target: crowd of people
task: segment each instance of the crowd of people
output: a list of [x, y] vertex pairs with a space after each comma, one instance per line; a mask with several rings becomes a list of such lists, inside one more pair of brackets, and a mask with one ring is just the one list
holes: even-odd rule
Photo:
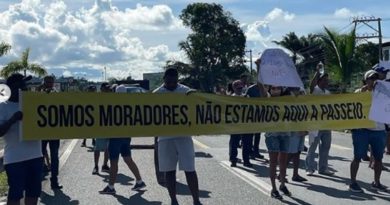
[[[42, 173], [51, 171], [50, 183], [52, 189], [62, 189], [58, 180], [59, 168], [59, 161], [58, 156], [60, 144], [60, 140], [36, 141], [19, 141], [19, 128], [23, 115], [19, 107], [19, 90], [27, 90], [26, 82], [32, 78], [16, 73], [7, 78], [6, 83], [11, 88], [12, 94], [8, 102], [0, 104], [0, 135], [5, 139], [4, 160], [5, 170], [7, 174], [9, 187], [8, 196], [8, 204], [19, 204], [23, 197], [26, 205], [37, 204], [42, 188]], [[308, 180], [299, 174], [300, 153], [304, 151], [305, 137], [309, 135], [309, 144], [305, 161], [306, 175], [311, 177], [316, 171], [323, 175], [334, 175], [333, 171], [329, 169], [328, 162], [332, 138], [332, 132], [328, 130], [311, 131], [296, 132], [268, 132], [264, 134], [269, 157], [269, 175], [272, 186], [271, 197], [279, 199], [283, 198], [279, 191], [288, 197], [292, 194], [287, 187], [286, 169], [289, 162], [293, 163], [293, 170], [292, 181], [303, 182]], [[166, 186], [173, 205], [179, 204], [176, 195], [176, 171], [178, 166], [179, 170], [184, 171], [191, 194], [195, 205], [200, 205], [198, 179], [195, 167], [195, 155], [194, 146], [191, 136], [158, 136], [158, 149], [159, 171], [165, 173]], [[388, 137], [385, 124], [376, 122], [376, 127], [371, 129], [356, 129], [352, 130], [354, 157], [351, 163], [351, 182], [349, 188], [351, 192], [363, 192], [356, 179], [360, 161], [365, 160], [372, 161], [370, 165], [374, 170], [374, 180], [371, 187], [382, 191], [387, 189], [380, 181], [381, 171], [386, 168], [381, 164], [387, 141], [387, 154], [390, 154], [390, 141]], [[135, 175], [136, 181], [132, 190], [137, 191], [146, 187], [136, 163], [132, 157], [130, 146], [131, 138], [97, 138], [92, 140], [94, 160], [93, 175], [97, 175], [100, 171], [109, 173], [109, 183], [98, 193], [105, 194], [115, 194], [115, 184], [118, 172], [118, 162], [121, 155], [129, 170]], [[287, 88], [275, 85], [264, 85], [260, 83], [249, 85], [246, 75], [234, 81], [227, 90], [227, 94], [236, 97], [265, 98], [291, 95], [294, 96], [307, 94], [304, 88]], [[265, 159], [259, 150], [261, 133], [244, 133], [242, 134], [232, 134], [229, 143], [229, 159], [232, 167], [236, 167], [238, 162], [238, 147], [242, 148], [243, 167], [252, 167], [251, 159]], [[152, 93], [175, 93], [188, 94], [195, 91], [190, 88], [178, 82], [178, 73], [176, 69], [170, 68], [164, 72], [164, 83]], [[310, 83], [309, 94], [316, 95], [330, 95], [328, 88], [329, 75], [318, 70]], [[375, 81], [383, 80], [387, 71], [379, 66], [374, 69], [367, 71], [364, 76], [363, 86], [355, 92], [370, 92], [374, 89]], [[100, 88], [101, 92], [127, 93], [125, 85], [111, 85], [107, 83], [103, 83]], [[56, 92], [53, 86], [54, 77], [46, 76], [38, 91], [47, 93]], [[99, 160], [101, 151], [104, 155], [102, 166], [99, 170]], [[97, 92], [97, 87], [90, 86], [85, 91], [90, 92]], [[256, 60], [257, 72], [261, 74], [260, 60]], [[318, 166], [315, 160], [317, 147], [319, 150]], [[84, 138], [81, 145], [85, 147], [87, 142]], [[277, 179], [280, 183], [279, 187], [275, 186]], [[50, 152], [46, 151], [49, 144]], [[279, 173], [276, 172], [279, 164]]]
[[[269, 174], [272, 186], [271, 197], [279, 199], [283, 198], [279, 191], [287, 196], [291, 196], [291, 192], [286, 188], [286, 168], [289, 162], [292, 162], [293, 170], [292, 181], [299, 182], [307, 181], [307, 179], [299, 175], [298, 171], [301, 152], [307, 151], [305, 162], [306, 176], [313, 176], [316, 171], [322, 175], [332, 176], [335, 173], [328, 167], [329, 152], [331, 147], [332, 135], [331, 130], [308, 131], [294, 132], [268, 132], [264, 134], [269, 157]], [[352, 134], [354, 153], [354, 157], [351, 163], [350, 172], [351, 172], [349, 190], [352, 192], [363, 192], [356, 180], [357, 173], [361, 160], [370, 161], [369, 167], [374, 169], [374, 180], [371, 185], [376, 190], [384, 191], [388, 188], [380, 183], [380, 178], [382, 170], [389, 170], [382, 163], [384, 153], [390, 154], [390, 132], [387, 125], [376, 122], [376, 127], [368, 129], [364, 128], [351, 130]], [[237, 80], [229, 84], [226, 90], [219, 88], [217, 94], [228, 95], [239, 97], [257, 97], [261, 98], [268, 97], [275, 97], [289, 95], [297, 96], [307, 94], [304, 88], [283, 87], [272, 85], [264, 85], [258, 82], [252, 85], [248, 85], [247, 76], [243, 75]], [[249, 159], [262, 159], [265, 157], [259, 153], [259, 149], [260, 133], [254, 134], [237, 134], [231, 135], [229, 143], [229, 159], [231, 163], [231, 167], [237, 167], [237, 150], [241, 140], [243, 166], [248, 167], [253, 167]], [[385, 80], [388, 70], [376, 64], [374, 67], [366, 72], [363, 77], [363, 86], [355, 92], [372, 92], [376, 81], [379, 80]], [[321, 70], [319, 65], [308, 90], [310, 95], [329, 95], [332, 93], [328, 90], [329, 82], [329, 75]], [[306, 135], [309, 137], [309, 145], [307, 149], [304, 144]], [[255, 62], [257, 66], [257, 72], [260, 73], [260, 59]], [[281, 182], [278, 190], [275, 182], [277, 178]], [[315, 160], [317, 147], [318, 149], [318, 164]], [[279, 165], [279, 174], [277, 174], [277, 165]], [[369, 151], [371, 156], [366, 155]]]

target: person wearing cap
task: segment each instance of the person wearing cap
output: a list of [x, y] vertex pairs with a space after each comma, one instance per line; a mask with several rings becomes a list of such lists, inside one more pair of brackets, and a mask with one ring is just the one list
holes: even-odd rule
[[[95, 140], [94, 151], [94, 163], [95, 165], [92, 172], [92, 175], [95, 175], [99, 174], [99, 164], [100, 152], [104, 152], [104, 155], [103, 164], [100, 171], [109, 173], [110, 169], [108, 165], [108, 156], [109, 158], [108, 147], [109, 139], [103, 138], [98, 138]], [[111, 92], [111, 87], [108, 83], [104, 82], [105, 83], [102, 83], [100, 87], [100, 91], [103, 93], [107, 93]]]
[[[168, 190], [171, 201], [171, 205], [178, 205], [176, 189], [176, 175], [177, 163], [179, 166], [179, 170], [185, 171], [186, 180], [192, 195], [194, 205], [201, 205], [199, 197], [199, 192], [198, 177], [195, 168], [195, 154], [192, 136], [158, 136], [158, 151], [159, 171], [165, 173], [166, 181], [166, 186]], [[182, 84], [178, 83], [178, 71], [174, 68], [168, 68], [164, 73], [164, 78], [163, 76], [164, 83], [158, 88], [153, 91], [153, 93], [173, 93], [188, 94], [194, 91], [194, 90]]]
[[[47, 169], [43, 171], [50, 170], [47, 168], [50, 168], [51, 175], [50, 180], [52, 189], [61, 189], [64, 187], [63, 186], [59, 184], [58, 180], [59, 168], [59, 154], [60, 140], [42, 140], [42, 152], [47, 164], [43, 167]], [[38, 91], [48, 93], [52, 93], [59, 92], [55, 89], [54, 85], [55, 77], [53, 76], [44, 76], [43, 81], [42, 85], [38, 88]], [[49, 143], [50, 153], [50, 158], [47, 151], [47, 146]]]
[[[363, 192], [363, 191], [357, 182], [356, 178], [360, 163], [361, 159], [365, 156], [368, 150], [368, 146], [370, 146], [372, 155], [374, 159], [374, 181], [371, 185], [373, 189], [382, 191], [386, 191], [387, 188], [380, 183], [380, 178], [382, 170], [382, 161], [384, 152], [386, 136], [385, 125], [381, 123], [376, 122], [375, 128], [359, 129], [352, 129], [352, 136], [354, 152], [354, 157], [351, 163], [350, 168], [351, 178], [351, 182], [349, 186], [349, 190], [353, 192]], [[356, 93], [367, 92], [372, 92], [374, 89], [375, 81], [379, 79], [379, 76], [377, 72], [373, 70], [368, 70], [364, 75], [364, 85], [359, 89], [355, 91]]]
[[[239, 144], [240, 140], [242, 140], [242, 151], [243, 165], [246, 167], [253, 167], [253, 166], [250, 161], [250, 155], [252, 152], [252, 142], [253, 134], [231, 134], [229, 142], [229, 159], [231, 163], [231, 167], [236, 167], [237, 165], [236, 166], [238, 159], [237, 160], [238, 151], [237, 151]], [[237, 80], [232, 83], [233, 93], [231, 96], [244, 97], [243, 91], [244, 85], [241, 80]]]
[[[98, 192], [101, 194], [109, 194], [114, 195], [116, 192], [114, 185], [115, 184], [118, 172], [118, 166], [119, 156], [121, 155], [124, 161], [130, 170], [134, 174], [136, 181], [134, 187], [131, 189], [134, 191], [138, 191], [147, 186], [142, 179], [138, 167], [132, 158], [130, 146], [131, 140], [129, 136], [124, 138], [109, 138], [108, 148], [110, 163], [111, 166], [109, 174], [109, 181], [107, 186], [101, 191]], [[124, 85], [120, 85], [116, 87], [116, 93], [127, 93], [127, 89]]]
[[[329, 176], [334, 174], [334, 172], [330, 171], [328, 167], [328, 163], [329, 153], [331, 146], [331, 130], [320, 130], [318, 131], [311, 131], [309, 134], [309, 148], [307, 152], [306, 161], [305, 159], [306, 172], [307, 176], [312, 176], [317, 168], [315, 160], [315, 153], [318, 146], [319, 148], [319, 154], [318, 173], [323, 175], [327, 175]], [[321, 66], [317, 66], [317, 70], [311, 82], [310, 87], [310, 94], [315, 95], [327, 95], [331, 94], [328, 88], [329, 81], [329, 77], [327, 73], [320, 73]]]
[[11, 88], [11, 95], [8, 101], [4, 103], [0, 103], [0, 136], [3, 136], [5, 144], [3, 164], [7, 175], [9, 188], [8, 191], [7, 204], [13, 205], [20, 204], [20, 200], [24, 197], [24, 204], [29, 205], [33, 205], [37, 204], [41, 193], [42, 187], [41, 183], [43, 167], [43, 160], [40, 140], [34, 141], [23, 141], [20, 137], [20, 128], [23, 115], [19, 108], [20, 104], [19, 99], [19, 90], [27, 91], [26, 81], [30, 80], [32, 76], [26, 77], [18, 73], [16, 73], [7, 78], [6, 83]]

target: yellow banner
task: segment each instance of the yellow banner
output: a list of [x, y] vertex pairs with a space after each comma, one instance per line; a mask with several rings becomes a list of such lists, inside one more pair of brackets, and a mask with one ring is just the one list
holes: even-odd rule
[[22, 110], [24, 114], [22, 126], [23, 138], [27, 140], [44, 139], [61, 139], [78, 138], [162, 136], [179, 136], [217, 134], [250, 133], [277, 131], [292, 131], [321, 130], [328, 129], [332, 130], [374, 127], [374, 122], [367, 120], [371, 101], [371, 93], [318, 96], [308, 96], [268, 98], [251, 98], [222, 96], [209, 94], [195, 93], [189, 95], [179, 94], [143, 94], [109, 93], [47, 93], [25, 92], [22, 95]]

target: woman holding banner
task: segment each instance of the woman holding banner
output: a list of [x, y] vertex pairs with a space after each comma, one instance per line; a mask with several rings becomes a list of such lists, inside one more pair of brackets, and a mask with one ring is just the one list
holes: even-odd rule
[[[265, 135], [266, 139], [265, 140], [269, 155], [270, 171], [270, 178], [272, 186], [271, 195], [272, 198], [283, 199], [276, 187], [276, 167], [279, 161], [279, 165], [280, 175], [279, 174], [280, 183], [279, 190], [283, 192], [286, 196], [291, 196], [291, 192], [287, 188], [285, 185], [286, 181], [286, 173], [288, 154], [289, 143], [289, 139], [290, 133], [288, 132], [267, 132]], [[264, 85], [260, 82], [258, 82], [259, 89], [261, 93], [261, 96], [268, 96], [268, 93], [270, 94], [270, 97], [277, 97], [282, 96], [288, 94], [287, 92], [283, 92], [283, 88], [279, 86], [269, 86], [268, 92], [265, 89]], [[259, 75], [260, 75], [260, 59], [255, 61]]]

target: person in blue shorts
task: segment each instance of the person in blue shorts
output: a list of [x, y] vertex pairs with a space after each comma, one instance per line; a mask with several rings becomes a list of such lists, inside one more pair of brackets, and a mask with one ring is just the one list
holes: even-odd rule
[[[130, 147], [131, 138], [110, 138], [108, 147], [110, 163], [111, 166], [110, 171], [109, 184], [101, 191], [98, 193], [105, 194], [115, 194], [116, 192], [114, 186], [116, 179], [118, 171], [118, 167], [119, 155], [121, 155], [124, 161], [130, 170], [134, 175], [136, 179], [136, 183], [132, 189], [133, 191], [137, 191], [147, 186], [143, 181], [140, 174], [139, 170], [136, 164], [133, 160], [131, 156], [131, 152]], [[121, 85], [116, 88], [116, 93], [126, 93], [126, 86]]]

